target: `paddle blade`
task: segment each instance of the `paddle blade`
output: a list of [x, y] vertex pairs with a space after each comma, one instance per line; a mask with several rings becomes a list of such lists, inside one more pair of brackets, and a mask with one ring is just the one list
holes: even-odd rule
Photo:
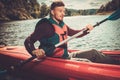
[[117, 10], [112, 14], [108, 17], [108, 20], [116, 20], [120, 18], [120, 9]]

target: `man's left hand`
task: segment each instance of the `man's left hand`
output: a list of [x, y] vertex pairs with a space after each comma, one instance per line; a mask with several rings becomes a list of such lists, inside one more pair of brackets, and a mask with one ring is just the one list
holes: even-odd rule
[[94, 27], [90, 24], [85, 27], [90, 30], [87, 31], [90, 32], [92, 30], [93, 30]]

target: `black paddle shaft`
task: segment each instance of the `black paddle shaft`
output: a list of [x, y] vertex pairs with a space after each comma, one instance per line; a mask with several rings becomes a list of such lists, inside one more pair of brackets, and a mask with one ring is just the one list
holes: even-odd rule
[[94, 25], [92, 26], [94, 27], [98, 26], [102, 23], [108, 20], [108, 18], [107, 18], [103, 20], [99, 22], [98, 22]]
[[[98, 22], [94, 25], [92, 26], [94, 27], [98, 26], [102, 23], [108, 20], [108, 18], [107, 18], [103, 20], [99, 22]], [[90, 29], [87, 29], [82, 32], [84, 33], [80, 35], [86, 34], [90, 33], [87, 31]]]
[[[30, 57], [30, 58], [26, 60], [21, 62], [19, 65], [20, 66], [22, 66], [36, 58], [36, 56], [34, 56]], [[108, 20], [108, 18], [105, 19], [101, 21], [96, 23], [93, 27], [99, 26], [100, 24]], [[86, 31], [90, 30], [88, 29], [82, 32], [84, 33], [82, 34], [81, 35], [89, 33]]]
[[29, 62], [36, 58], [35, 54], [34, 56], [31, 57], [26, 60], [22, 61], [19, 63], [15, 65], [9, 66], [11, 67], [7, 70], [9, 71], [13, 71], [20, 68]]

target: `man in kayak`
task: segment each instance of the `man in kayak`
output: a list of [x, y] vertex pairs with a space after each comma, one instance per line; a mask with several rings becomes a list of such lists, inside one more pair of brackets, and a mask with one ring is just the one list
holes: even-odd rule
[[[61, 42], [66, 39], [67, 39], [67, 36], [72, 36], [77, 33], [81, 31], [82, 30], [74, 30], [72, 29], [67, 25], [63, 22], [63, 20], [65, 13], [65, 6], [63, 2], [61, 1], [56, 1], [51, 4], [50, 11], [50, 18], [44, 18], [39, 21], [36, 25], [34, 32], [28, 37], [27, 38], [24, 43], [27, 50], [31, 55], [36, 55], [37, 58], [42, 58], [46, 56], [57, 58], [69, 59], [74, 58], [84, 58], [89, 60], [93, 62], [100, 63], [117, 64], [118, 64], [116, 60], [112, 59], [112, 58], [101, 53], [96, 50], [92, 50], [81, 52], [72, 53], [68, 53], [67, 44], [68, 43], [65, 43], [62, 45], [56, 48], [54, 48], [54, 44], [55, 46], [56, 44]], [[88, 25], [83, 29], [89, 29], [89, 33], [93, 28], [93, 26], [92, 25]], [[34, 43], [37, 41], [41, 42], [40, 43], [40, 45], [38, 49], [35, 48]], [[87, 33], [79, 36], [77, 37], [79, 38], [86, 35]]]

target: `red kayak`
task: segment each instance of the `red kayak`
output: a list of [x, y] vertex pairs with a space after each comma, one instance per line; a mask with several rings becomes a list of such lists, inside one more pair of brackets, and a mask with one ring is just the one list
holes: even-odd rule
[[[22, 66], [21, 70], [23, 70], [23, 71], [33, 75], [41, 75], [46, 77], [50, 77], [59, 80], [57, 79], [64, 80], [120, 80], [120, 66], [118, 65], [105, 64], [89, 62], [77, 61], [61, 59], [48, 57], [43, 60], [39, 61], [33, 60], [32, 61], [28, 63], [23, 66]], [[32, 56], [27, 52], [23, 46], [5, 46], [7, 47], [0, 48], [0, 64], [5, 67], [8, 68], [12, 65], [15, 65], [19, 63], [20, 61], [25, 60], [26, 60]], [[109, 50], [111, 51], [101, 51], [105, 54], [107, 54], [117, 59], [120, 59], [120, 50], [113, 50], [115, 51]], [[70, 50], [73, 51], [75, 50]]]

